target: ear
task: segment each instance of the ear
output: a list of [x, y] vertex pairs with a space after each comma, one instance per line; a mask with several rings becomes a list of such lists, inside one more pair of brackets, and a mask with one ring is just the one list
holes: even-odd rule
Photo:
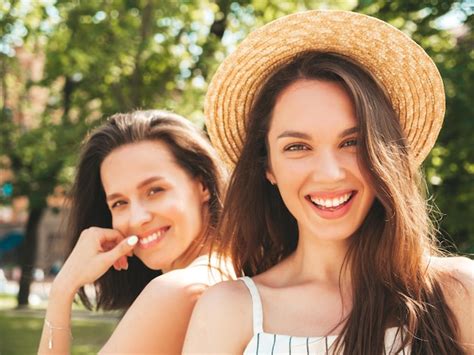
[[276, 185], [276, 180], [271, 170], [270, 169], [269, 167], [266, 171], [266, 177], [269, 182], [273, 185]]
[[205, 185], [205, 184], [200, 181], [199, 184], [199, 191], [201, 199], [201, 202], [204, 203], [208, 202], [210, 199], [210, 194], [209, 190]]

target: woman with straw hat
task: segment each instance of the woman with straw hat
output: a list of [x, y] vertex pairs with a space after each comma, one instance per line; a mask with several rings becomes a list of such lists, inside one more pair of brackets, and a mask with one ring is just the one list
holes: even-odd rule
[[240, 280], [222, 283], [206, 291], [194, 310], [184, 346], [184, 353], [235, 353], [256, 354], [283, 353], [326, 354], [454, 354], [473, 353], [473, 263], [468, 258], [443, 258], [435, 243], [435, 231], [429, 219], [419, 166], [433, 146], [442, 124], [445, 107], [443, 84], [435, 65], [423, 49], [400, 31], [377, 19], [356, 13], [339, 11], [309, 11], [284, 17], [253, 32], [221, 65], [211, 83], [206, 100], [207, 125], [211, 139], [228, 165], [234, 169], [221, 222], [221, 253], [230, 252]]

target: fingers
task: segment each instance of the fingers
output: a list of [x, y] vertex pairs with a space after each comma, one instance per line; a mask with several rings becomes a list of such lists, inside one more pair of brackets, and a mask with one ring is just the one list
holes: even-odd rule
[[112, 263], [116, 270], [124, 269], [128, 269], [128, 262], [126, 259], [126, 255], [131, 252], [138, 241], [138, 236], [131, 236], [118, 243], [112, 250], [103, 253], [103, 257], [108, 259], [111, 265]]
[[129, 254], [129, 252], [126, 256], [122, 256], [114, 262], [113, 266], [115, 270], [119, 271], [122, 270], [127, 270], [128, 268], [128, 261], [127, 257]]
[[119, 231], [112, 229], [93, 227], [98, 229], [99, 240], [101, 244], [109, 242], [116, 242], [124, 239], [124, 237]]
[[120, 257], [120, 258], [116, 260], [113, 264], [114, 269], [118, 271], [120, 271], [122, 269], [123, 257]]
[[95, 227], [91, 227], [86, 229], [81, 233], [81, 237], [84, 236], [84, 238], [88, 239], [92, 236], [95, 236], [98, 241], [101, 245], [110, 245], [117, 242], [121, 241], [124, 237], [122, 233], [117, 230], [107, 228]]

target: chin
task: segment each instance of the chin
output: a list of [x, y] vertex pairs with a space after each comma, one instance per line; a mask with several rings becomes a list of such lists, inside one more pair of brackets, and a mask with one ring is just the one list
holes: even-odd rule
[[158, 270], [167, 269], [168, 265], [167, 263], [160, 262], [156, 260], [144, 259], [140, 259], [147, 268], [154, 270]]
[[329, 229], [316, 231], [315, 235], [316, 235], [318, 239], [328, 241], [349, 241], [355, 233], [356, 229], [341, 230], [341, 229], [336, 228], [334, 229]]

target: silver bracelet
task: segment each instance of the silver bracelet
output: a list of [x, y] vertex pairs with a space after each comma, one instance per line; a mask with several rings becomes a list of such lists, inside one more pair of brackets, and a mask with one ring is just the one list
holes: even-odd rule
[[54, 326], [46, 319], [45, 318], [45, 323], [48, 329], [48, 348], [49, 350], [53, 349], [53, 330], [64, 330], [69, 331], [71, 340], [72, 338], [72, 333], [70, 327], [58, 327]]

